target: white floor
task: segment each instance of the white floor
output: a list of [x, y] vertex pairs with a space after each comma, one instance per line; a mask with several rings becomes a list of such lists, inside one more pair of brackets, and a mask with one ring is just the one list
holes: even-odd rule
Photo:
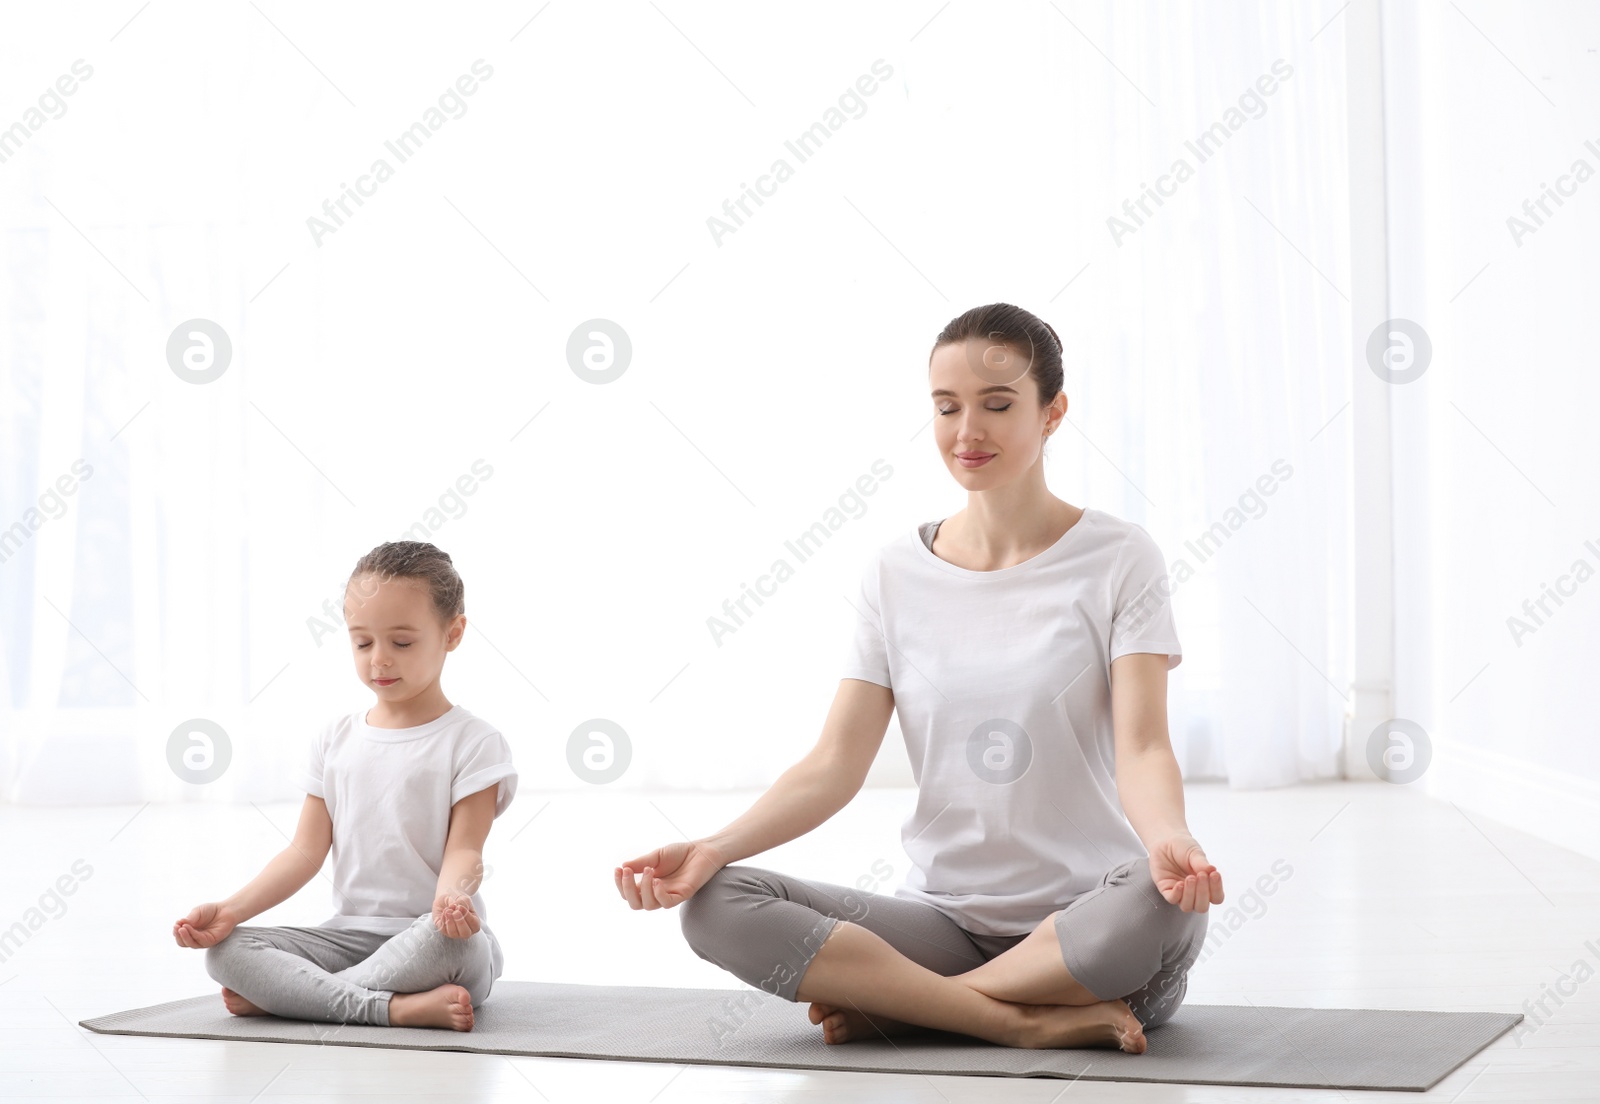
[[[106, 1036], [80, 1030], [77, 1020], [213, 991], [199, 953], [175, 947], [170, 922], [194, 904], [230, 893], [283, 844], [298, 807], [171, 805], [69, 809], [0, 808], [0, 839], [5, 840], [0, 930], [8, 927], [65, 875], [74, 891], [26, 943], [0, 957], [0, 1101], [307, 1101], [323, 1099], [605, 1101], [771, 1100], [952, 1102], [1019, 1101], [1559, 1100], [1600, 1100], [1600, 912], [1600, 864], [1394, 784], [1370, 783], [1236, 793], [1219, 786], [1188, 786], [1189, 823], [1223, 873], [1229, 897], [1211, 923], [1227, 923], [1230, 908], [1238, 930], [1191, 972], [1189, 1002], [1524, 1012], [1529, 1018], [1424, 1095], [748, 1069]], [[611, 866], [672, 838], [709, 832], [746, 807], [753, 794], [542, 793], [523, 790], [489, 837], [486, 900], [513, 979], [737, 988], [737, 981], [694, 956], [681, 941], [675, 912], [634, 913], [614, 896]], [[897, 882], [907, 867], [897, 836], [910, 791], [872, 789], [812, 836], [749, 861], [850, 884], [887, 861]], [[316, 923], [330, 912], [328, 884], [320, 879], [257, 923]], [[1248, 892], [1280, 860], [1292, 871], [1267, 898]]]

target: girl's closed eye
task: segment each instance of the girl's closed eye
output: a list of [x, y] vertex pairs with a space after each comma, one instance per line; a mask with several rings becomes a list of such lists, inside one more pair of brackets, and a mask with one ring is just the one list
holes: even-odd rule
[[[411, 646], [411, 642], [396, 642], [396, 646], [403, 648]], [[360, 650], [369, 647], [371, 642], [368, 642], [357, 645], [359, 651]]]

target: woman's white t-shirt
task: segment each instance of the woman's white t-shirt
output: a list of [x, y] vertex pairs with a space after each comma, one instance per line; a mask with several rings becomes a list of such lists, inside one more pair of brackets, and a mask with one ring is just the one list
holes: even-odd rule
[[[332, 879], [337, 912], [320, 926], [397, 934], [433, 908], [453, 804], [498, 783], [495, 817], [506, 811], [518, 783], [508, 743], [499, 731], [458, 704], [430, 723], [405, 729], [379, 728], [366, 724], [366, 710], [331, 720], [313, 739], [299, 783], [308, 794], [324, 799], [332, 822]], [[502, 972], [503, 956], [490, 928], [480, 890], [471, 899], [492, 945], [495, 978]]]
[[902, 843], [913, 866], [894, 896], [932, 904], [969, 932], [992, 935], [1022, 934], [1097, 884], [1107, 869], [1148, 853], [1126, 818], [1116, 792], [1109, 664], [1124, 653], [1168, 654], [1168, 670], [1181, 662], [1163, 554], [1143, 527], [1088, 507], [1053, 546], [1024, 562], [994, 571], [972, 571], [937, 557], [915, 529], [878, 549], [862, 573], [848, 654], [841, 675], [890, 687], [919, 792], [915, 809], [902, 828]]

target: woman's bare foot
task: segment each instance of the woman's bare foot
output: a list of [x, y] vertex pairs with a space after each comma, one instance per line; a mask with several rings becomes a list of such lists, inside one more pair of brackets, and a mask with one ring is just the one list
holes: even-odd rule
[[471, 1031], [474, 1024], [474, 1012], [468, 991], [458, 984], [445, 984], [429, 991], [405, 994], [392, 994], [388, 1010], [390, 1026], [429, 1027], [446, 1028], [458, 1031]]
[[268, 1013], [229, 988], [222, 987], [222, 996], [226, 1009], [232, 1014], [239, 1016], [255, 1016], [268, 1015]]
[[853, 1009], [844, 1009], [818, 1002], [812, 1002], [807, 1013], [811, 1023], [822, 1025], [825, 1044], [838, 1044], [859, 1039], [875, 1039], [922, 1030], [919, 1026], [880, 1016], [869, 1016]]
[[1138, 1054], [1146, 1050], [1147, 1042], [1141, 1023], [1125, 1001], [1118, 999], [1081, 1006], [1065, 1005], [1014, 1005], [1020, 1010], [1019, 1027], [1009, 1045], [1032, 1048], [1115, 1047], [1129, 1053]]

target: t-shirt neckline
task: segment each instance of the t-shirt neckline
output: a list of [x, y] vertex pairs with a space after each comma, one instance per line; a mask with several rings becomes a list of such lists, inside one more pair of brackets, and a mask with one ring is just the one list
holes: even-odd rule
[[963, 577], [980, 579], [1005, 578], [1037, 567], [1059, 556], [1071, 542], [1075, 533], [1084, 527], [1098, 511], [1093, 508], [1084, 506], [1078, 520], [1063, 533], [1052, 545], [1024, 561], [1002, 568], [982, 571], [965, 568], [939, 557], [922, 539], [919, 526], [912, 532], [912, 540], [922, 557], [948, 573]]
[[433, 720], [420, 725], [397, 729], [376, 727], [368, 724], [366, 718], [369, 711], [364, 709], [356, 715], [357, 727], [366, 738], [383, 742], [401, 742], [418, 738], [431, 734], [457, 718], [463, 707], [455, 703], [450, 709]]

